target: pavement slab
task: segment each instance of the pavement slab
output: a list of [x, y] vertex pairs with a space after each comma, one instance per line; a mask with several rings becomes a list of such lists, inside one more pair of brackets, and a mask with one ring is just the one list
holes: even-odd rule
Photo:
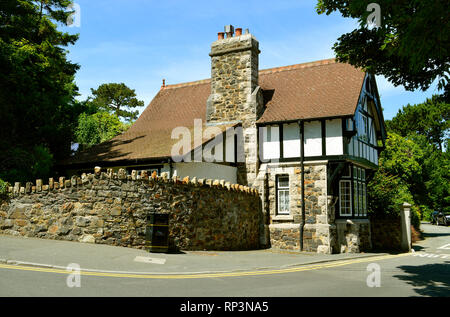
[[90, 271], [159, 274], [163, 273], [172, 274], [185, 274], [231, 272], [250, 270], [280, 269], [310, 264], [383, 255], [386, 253], [332, 254], [321, 254], [306, 252], [300, 252], [271, 249], [267, 249], [248, 251], [184, 251], [176, 254], [164, 253], [151, 253], [143, 250], [96, 244], [63, 241], [0, 235], [0, 263], [31, 266], [65, 268], [70, 264], [78, 264], [82, 270]]

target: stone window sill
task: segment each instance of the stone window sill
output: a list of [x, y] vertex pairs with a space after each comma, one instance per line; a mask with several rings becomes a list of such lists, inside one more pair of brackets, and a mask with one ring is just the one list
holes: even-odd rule
[[289, 215], [277, 215], [271, 218], [273, 219], [271, 220], [276, 221], [292, 221], [294, 220], [293, 216]]

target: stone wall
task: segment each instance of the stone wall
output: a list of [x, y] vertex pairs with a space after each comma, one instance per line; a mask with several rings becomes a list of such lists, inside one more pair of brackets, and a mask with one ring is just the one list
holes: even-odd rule
[[372, 249], [371, 236], [371, 230], [370, 226], [371, 222], [367, 219], [337, 219], [336, 222], [337, 231], [338, 243], [337, 247], [340, 253], [357, 253], [370, 251]]
[[147, 217], [148, 213], [157, 212], [168, 213], [170, 221], [170, 244], [172, 248], [184, 250], [233, 250], [254, 249], [259, 247], [259, 241], [261, 216], [260, 201], [257, 191], [241, 185], [227, 183], [219, 180], [190, 179], [186, 177], [181, 182], [178, 178], [168, 179], [166, 172], [159, 176], [155, 173], [149, 177], [144, 173], [138, 176], [134, 170], [131, 176], [127, 176], [122, 168], [117, 175], [110, 170], [103, 174], [98, 167], [95, 173], [69, 179], [60, 178], [58, 182], [50, 179], [48, 185], [43, 185], [41, 180], [37, 180], [36, 184], [28, 183], [23, 187], [18, 183], [9, 188], [12, 198], [0, 204], [0, 234], [8, 234], [41, 238], [86, 242], [138, 248], [144, 248]]
[[371, 231], [372, 245], [374, 250], [395, 251], [399, 251], [402, 249], [401, 244], [402, 241], [401, 220], [400, 216], [392, 216], [383, 218], [379, 217], [375, 217], [371, 218]]
[[[266, 211], [270, 216], [269, 233], [270, 231], [270, 243], [272, 247], [283, 249], [296, 250], [300, 250], [300, 230], [302, 219], [301, 178], [301, 170], [298, 163], [293, 163], [273, 165], [269, 164], [265, 166], [268, 180], [268, 189], [266, 201]], [[305, 220], [303, 238], [303, 250], [311, 252], [332, 253], [332, 245], [335, 239], [334, 212], [329, 206], [327, 192], [327, 166], [324, 164], [307, 164], [305, 167]], [[290, 189], [290, 215], [281, 215], [277, 214], [276, 189], [276, 181], [278, 175], [289, 175]], [[260, 192], [264, 186], [260, 179]]]

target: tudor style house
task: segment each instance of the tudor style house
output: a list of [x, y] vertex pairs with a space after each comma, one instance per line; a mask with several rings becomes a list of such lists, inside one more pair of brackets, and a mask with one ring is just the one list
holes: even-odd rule
[[261, 225], [261, 244], [279, 248], [328, 253], [359, 252], [371, 249], [370, 224], [367, 214], [366, 180], [377, 168], [378, 156], [384, 145], [386, 135], [381, 105], [374, 76], [347, 64], [339, 63], [332, 59], [262, 70], [258, 67], [259, 45], [253, 34], [229, 27], [227, 34], [219, 33], [218, 38], [211, 46], [211, 79], [173, 85], [163, 85], [160, 90], [136, 122], [129, 130], [109, 141], [77, 154], [62, 167], [67, 171], [80, 172], [91, 169], [95, 165], [116, 169], [168, 172], [170, 176], [222, 179], [228, 182], [251, 186], [259, 190], [265, 220]]

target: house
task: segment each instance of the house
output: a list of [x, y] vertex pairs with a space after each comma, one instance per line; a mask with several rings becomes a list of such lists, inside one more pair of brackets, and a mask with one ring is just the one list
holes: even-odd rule
[[64, 165], [64, 169], [80, 172], [95, 165], [114, 169], [139, 170], [166, 172], [171, 176], [221, 179], [259, 189], [265, 219], [261, 226], [261, 243], [279, 248], [327, 253], [360, 252], [371, 248], [370, 222], [367, 216], [366, 180], [377, 168], [379, 154], [384, 145], [386, 135], [382, 110], [374, 76], [352, 66], [331, 59], [263, 70], [258, 67], [259, 44], [253, 34], [229, 27], [227, 34], [220, 32], [217, 40], [211, 44], [211, 79], [173, 85], [163, 85], [160, 90], [133, 126], [120, 136], [78, 154]]

